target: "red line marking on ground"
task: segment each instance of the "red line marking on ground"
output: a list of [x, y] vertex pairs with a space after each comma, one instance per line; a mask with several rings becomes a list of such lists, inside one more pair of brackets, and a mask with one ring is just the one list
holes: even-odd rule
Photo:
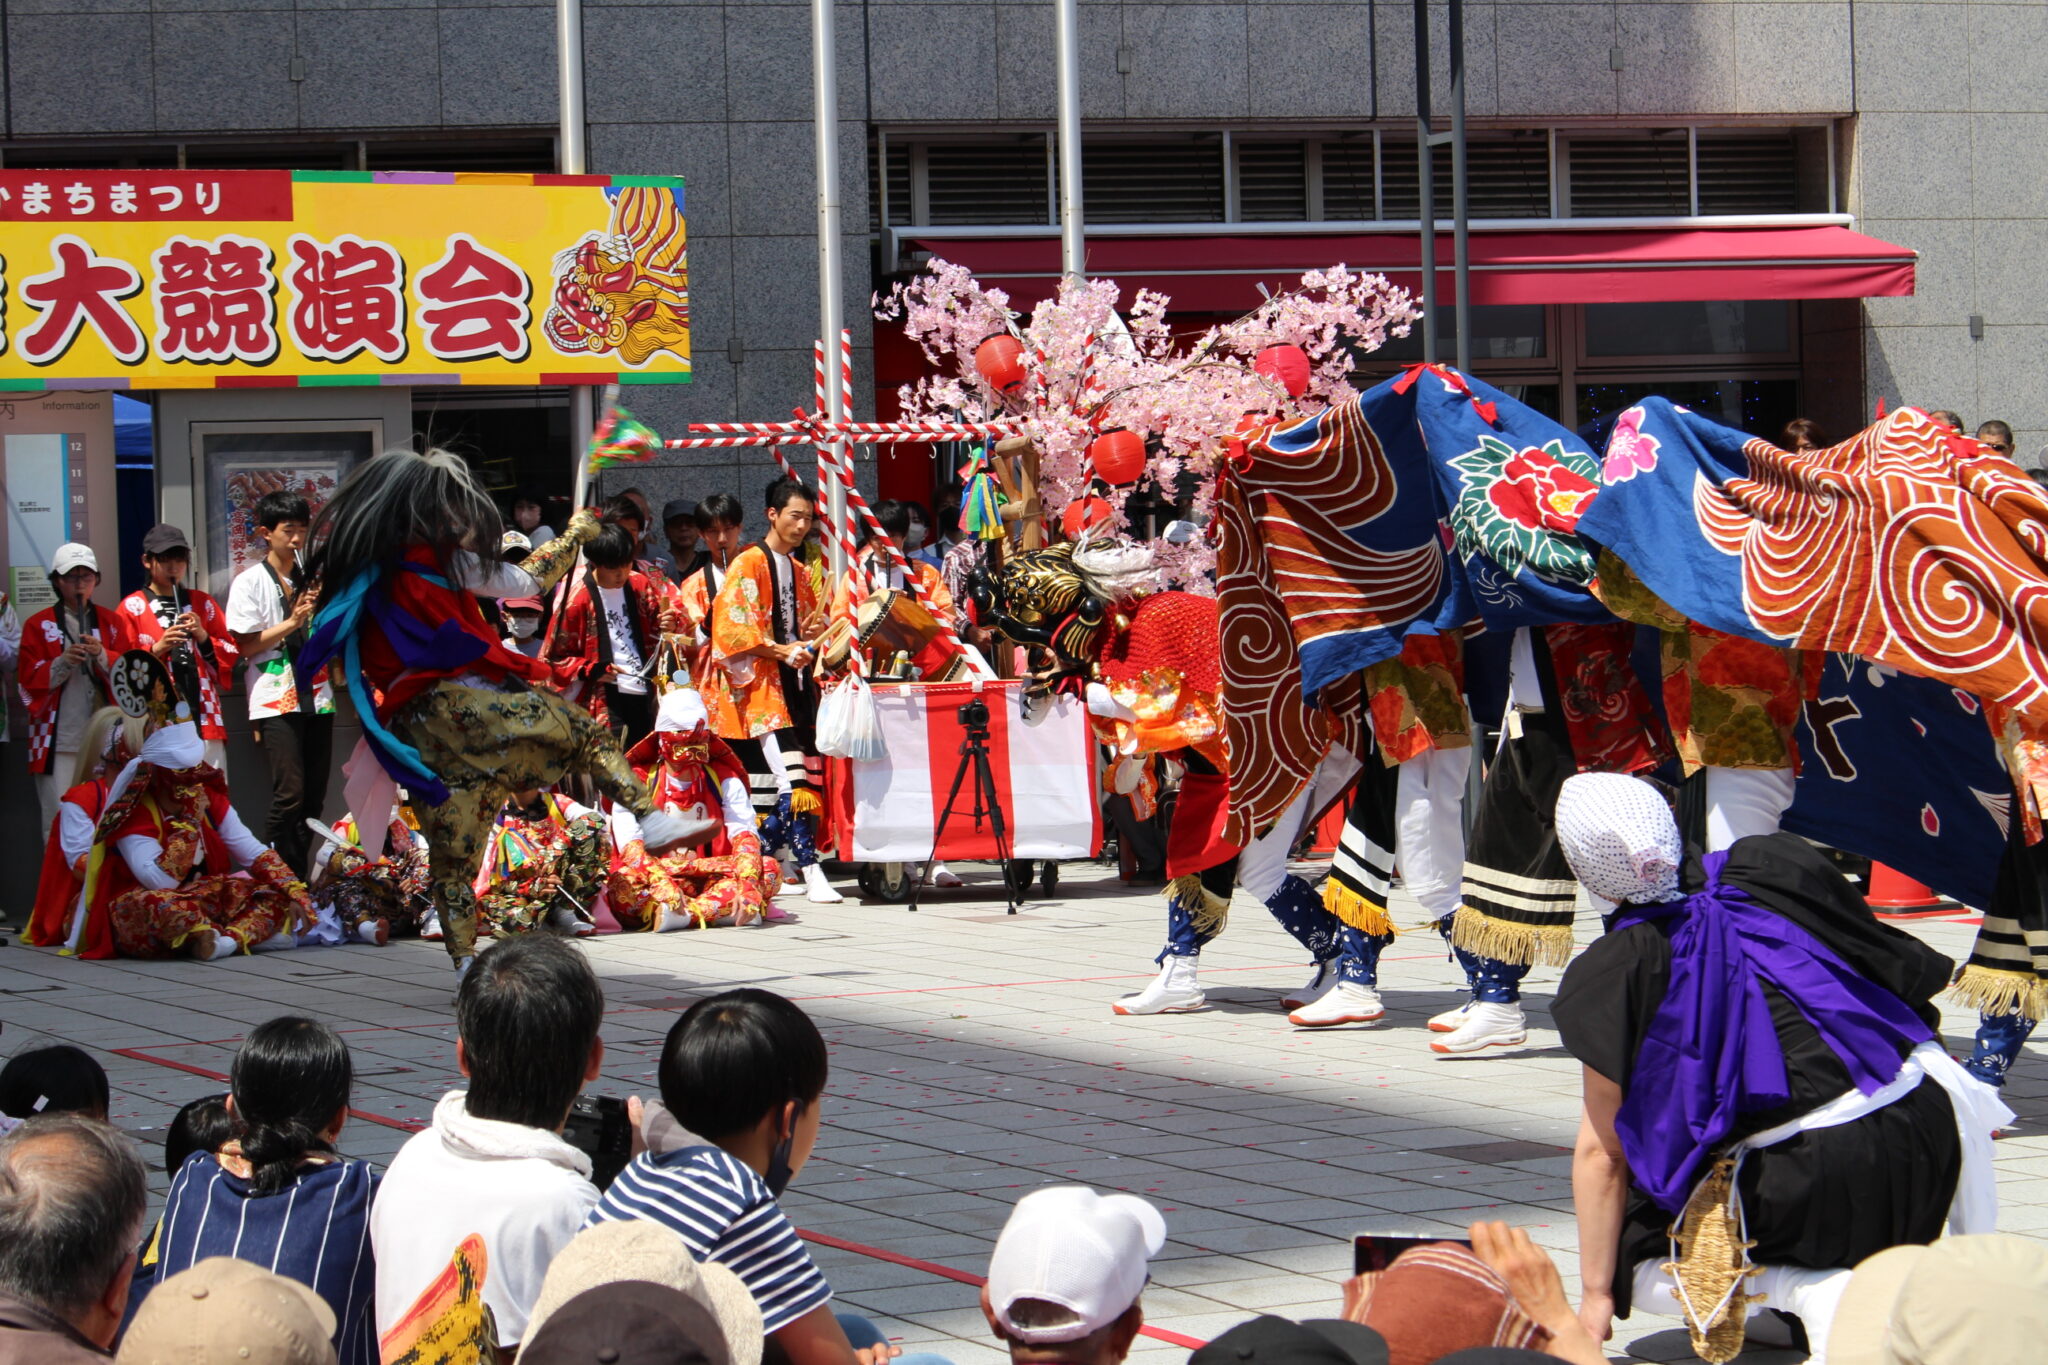
[[[933, 1262], [907, 1256], [827, 1234], [799, 1228], [798, 1232], [805, 1240], [978, 1287], [985, 1285], [985, 1278]], [[112, 1054], [227, 1083], [229, 1078], [221, 1073], [194, 1065], [156, 1056], [141, 1048], [110, 1049]], [[348, 1112], [353, 1117], [407, 1132], [420, 1132], [426, 1125], [352, 1108]], [[1142, 1334], [1191, 1350], [1203, 1346], [1206, 1342], [1178, 1333], [1148, 1325], [1141, 1329]], [[180, 1047], [200, 1044], [167, 1044]]]
[[[227, 1084], [231, 1078], [225, 1074], [191, 1064], [155, 1056], [140, 1048], [110, 1049], [113, 1055], [146, 1062]], [[426, 1125], [416, 1122], [352, 1108], [347, 1111], [351, 1117], [406, 1132], [420, 1132]], [[172, 1046], [199, 1044], [168, 1044]]]
[[[979, 1288], [986, 1285], [986, 1278], [936, 1263], [888, 1251], [827, 1234], [799, 1228], [798, 1232], [806, 1240], [920, 1271]], [[1206, 1341], [1148, 1325], [1141, 1329], [1142, 1334], [1189, 1350], [1204, 1346]]]

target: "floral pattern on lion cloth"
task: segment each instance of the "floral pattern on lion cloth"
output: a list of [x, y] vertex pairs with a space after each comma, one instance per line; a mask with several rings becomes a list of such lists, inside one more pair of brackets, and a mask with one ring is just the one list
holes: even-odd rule
[[755, 830], [745, 769], [731, 749], [708, 733], [706, 709], [695, 692], [681, 688], [665, 694], [658, 710], [656, 731], [627, 754], [656, 808], [671, 811], [690, 823], [709, 823], [703, 839], [658, 856], [646, 853], [635, 816], [622, 807], [613, 811], [613, 839], [619, 851], [609, 882], [609, 905], [623, 928], [635, 931], [663, 931], [720, 924], [742, 925], [771, 916], [772, 898], [780, 885], [781, 869], [777, 860], [763, 856], [760, 837]]
[[380, 852], [363, 846], [355, 819], [351, 814], [335, 824], [333, 831], [352, 847], [326, 845], [325, 852], [316, 855], [312, 894], [316, 907], [331, 910], [347, 935], [353, 937], [361, 926], [384, 920], [393, 936], [416, 936], [429, 904], [426, 897], [430, 882], [428, 850], [413, 822], [409, 808], [401, 807], [400, 817], [389, 824]]

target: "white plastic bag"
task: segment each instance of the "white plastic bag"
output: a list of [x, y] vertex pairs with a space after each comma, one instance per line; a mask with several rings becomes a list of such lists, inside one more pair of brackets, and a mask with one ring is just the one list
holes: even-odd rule
[[819, 753], [860, 761], [874, 761], [884, 756], [886, 750], [872, 692], [865, 679], [855, 672], [824, 698], [819, 707], [816, 735]]

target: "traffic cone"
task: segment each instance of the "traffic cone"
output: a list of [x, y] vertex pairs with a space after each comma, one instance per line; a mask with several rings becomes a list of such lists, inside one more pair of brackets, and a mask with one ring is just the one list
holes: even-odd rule
[[1926, 886], [1883, 864], [1873, 861], [1870, 866], [1869, 883], [1866, 900], [1871, 909], [1886, 917], [1921, 913], [1948, 908], [1950, 904]]

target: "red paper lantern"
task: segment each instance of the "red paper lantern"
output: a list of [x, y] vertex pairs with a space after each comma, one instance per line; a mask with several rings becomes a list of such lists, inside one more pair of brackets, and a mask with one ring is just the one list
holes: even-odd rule
[[1000, 393], [1010, 393], [1022, 385], [1026, 376], [1023, 360], [1024, 346], [1017, 338], [1005, 333], [998, 333], [987, 338], [977, 346], [974, 358], [975, 367], [983, 379]]
[[1264, 348], [1255, 358], [1253, 368], [1256, 373], [1279, 384], [1291, 398], [1300, 397], [1307, 389], [1311, 370], [1309, 358], [1302, 348], [1291, 345], [1278, 345]]
[[1108, 501], [1099, 497], [1090, 496], [1069, 502], [1061, 516], [1061, 532], [1070, 540], [1078, 539], [1085, 530], [1108, 525], [1112, 519], [1113, 509]]
[[1088, 456], [1098, 476], [1109, 483], [1119, 485], [1132, 482], [1144, 473], [1146, 462], [1145, 440], [1139, 433], [1125, 428], [1104, 432], [1088, 445]]

